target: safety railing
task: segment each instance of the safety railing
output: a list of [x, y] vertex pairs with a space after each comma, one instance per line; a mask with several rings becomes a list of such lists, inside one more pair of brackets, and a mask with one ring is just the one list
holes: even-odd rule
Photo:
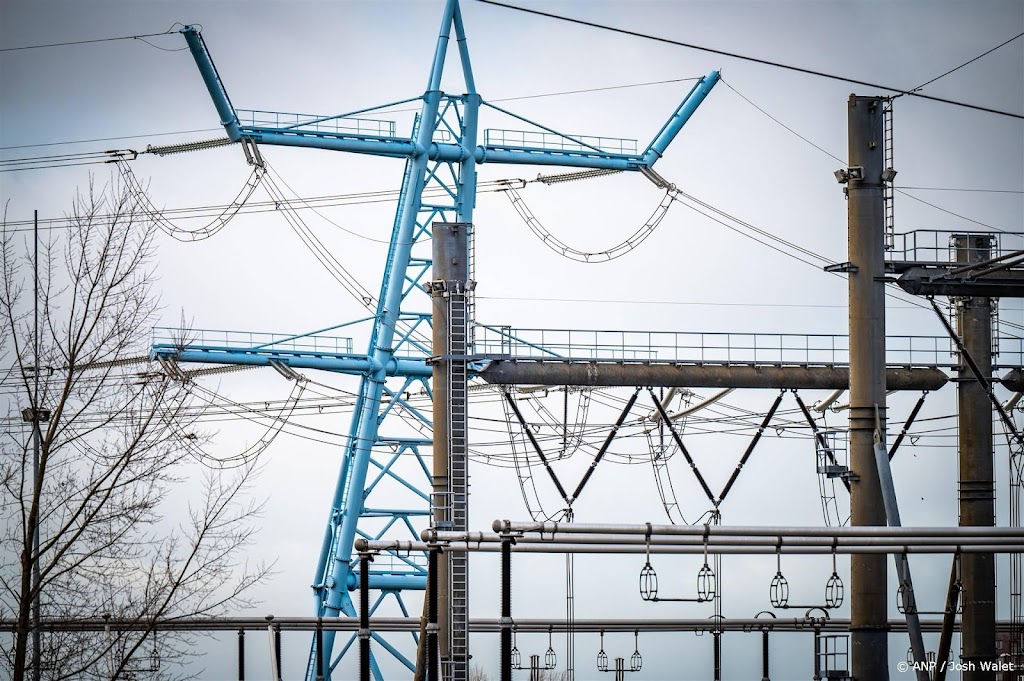
[[[976, 232], [969, 230], [931, 230], [924, 229], [894, 234], [892, 247], [886, 251], [886, 260], [897, 262], [953, 263], [959, 260], [978, 262], [1024, 249], [1024, 232], [1004, 232], [994, 233]], [[981, 238], [963, 239], [968, 236]]]
[[[849, 339], [846, 335], [801, 334], [759, 334], [694, 332], [625, 331], [517, 328], [477, 324], [474, 353], [486, 357], [502, 357], [526, 359], [559, 359], [734, 364], [793, 365], [849, 365]], [[888, 365], [915, 367], [954, 367], [959, 361], [946, 336], [925, 336], [887, 335], [886, 361]], [[1013, 337], [1000, 338], [1000, 351], [995, 363], [996, 367], [1020, 367], [1024, 354], [1024, 339]]]
[[154, 327], [152, 334], [152, 347], [157, 348], [183, 349], [206, 347], [227, 349], [262, 350], [272, 351], [279, 350], [310, 353], [353, 354], [353, 339], [346, 337], [315, 335], [302, 335], [278, 333], [206, 329], [184, 329], [168, 327]]
[[562, 135], [540, 131], [532, 131], [497, 129], [485, 129], [485, 146], [502, 148], [571, 151], [584, 152], [597, 150], [607, 153], [629, 155], [637, 155], [637, 140], [597, 136], [571, 135]]
[[241, 127], [266, 128], [278, 130], [311, 131], [322, 133], [347, 134], [376, 137], [395, 137], [395, 121], [345, 117], [334, 117], [311, 114], [266, 111], [258, 110], [235, 110]]

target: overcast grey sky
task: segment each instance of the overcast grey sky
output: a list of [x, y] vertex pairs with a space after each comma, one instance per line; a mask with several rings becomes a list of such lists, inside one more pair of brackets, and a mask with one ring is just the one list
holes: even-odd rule
[[[835, 261], [846, 260], [846, 204], [832, 173], [845, 155], [847, 96], [886, 92], [566, 23], [466, 0], [462, 4], [479, 93], [502, 106], [566, 133], [634, 138], [644, 147], [691, 85], [687, 81], [604, 89], [697, 77], [719, 68], [724, 78], [656, 166], [663, 176], [723, 211]], [[846, 283], [676, 205], [653, 235], [625, 258], [602, 264], [573, 263], [543, 247], [500, 193], [481, 193], [476, 207], [478, 320], [512, 327], [846, 334]], [[6, 0], [0, 7], [0, 48], [162, 32], [176, 23], [198, 23], [235, 107], [332, 115], [423, 94], [442, 2], [91, 2]], [[900, 88], [913, 88], [1024, 31], [1023, 2], [608, 2], [537, 2], [528, 7]], [[178, 34], [152, 39], [0, 52], [0, 160], [158, 145], [220, 136], [217, 116], [189, 52]], [[363, 309], [316, 263], [278, 214], [241, 215], [213, 239], [192, 245], [160, 240], [159, 274], [167, 324], [176, 323], [182, 310], [195, 327], [300, 333], [364, 316]], [[894, 103], [896, 185], [914, 188], [896, 196], [896, 228], [1024, 232], [1024, 124], [1016, 119], [903, 96]], [[349, 415], [303, 414], [268, 450], [261, 492], [271, 495], [256, 556], [279, 557], [279, 574], [265, 587], [263, 613], [311, 615], [309, 587], [337, 470], [340, 436], [320, 434], [313, 443], [308, 428], [344, 434]], [[582, 250], [600, 250], [630, 235], [655, 209], [662, 193], [636, 174], [549, 187], [534, 183], [521, 192], [534, 213], [560, 239]], [[769, 433], [723, 510], [725, 523], [821, 524], [811, 439], [795, 432]], [[238, 146], [160, 158], [145, 154], [131, 164], [158, 206], [172, 208], [227, 203], [250, 173]], [[956, 454], [948, 421], [938, 421], [894, 462], [905, 525], [955, 524]], [[398, 189], [403, 165], [397, 161], [311, 150], [267, 148], [262, 151], [280, 177], [302, 197]], [[339, 260], [371, 291], [378, 290], [394, 206], [392, 202], [323, 209], [341, 229], [310, 213], [303, 217]], [[648, 465], [624, 465], [644, 452], [641, 437], [599, 471], [576, 513], [577, 521], [665, 522]], [[709, 614], [697, 606], [641, 603], [636, 593], [637, 560], [578, 559], [577, 617], [697, 617]], [[1024, 42], [1023, 38], [926, 87], [927, 94], [1024, 114]], [[62, 216], [91, 173], [105, 182], [109, 165], [0, 172], [0, 195], [11, 221]], [[709, 678], [711, 637], [641, 637], [647, 679]], [[516, 615], [557, 617], [564, 612], [564, 567], [559, 558], [517, 563]], [[473, 524], [483, 530], [494, 517], [526, 517], [514, 472], [474, 464]], [[725, 614], [743, 618], [765, 608], [774, 561], [735, 559], [725, 565]], [[727, 478], [752, 431], [689, 434], [695, 457], [716, 489]], [[212, 380], [205, 386], [235, 400], [284, 400], [291, 388], [275, 372], [264, 370]], [[942, 335], [934, 314], [890, 297], [887, 320], [890, 334]], [[473, 614], [497, 616], [496, 560], [474, 558]], [[812, 643], [807, 636], [777, 644], [777, 678], [808, 678]], [[815, 599], [831, 569], [827, 561], [795, 561], [785, 567], [795, 594]], [[727, 636], [726, 678], [752, 678], [757, 672], [757, 641]], [[945, 558], [914, 565], [920, 600], [938, 607], [949, 566]], [[481, 404], [475, 442], [508, 442], [502, 410]], [[260, 437], [259, 427], [228, 423], [217, 439], [219, 454], [232, 454]], [[692, 520], [706, 509], [681, 460], [673, 462], [683, 512]], [[719, 416], [765, 411], [775, 395], [753, 391], [730, 395]], [[539, 168], [483, 165], [480, 180], [535, 177]], [[595, 636], [577, 642], [577, 678], [592, 678]], [[956, 409], [950, 387], [930, 399], [922, 418], [940, 418]], [[291, 676], [299, 676], [307, 648], [306, 638], [286, 639]], [[226, 647], [204, 660], [209, 680], [232, 673]], [[474, 640], [476, 659], [485, 667], [496, 663], [497, 638]], [[679, 582], [665, 588], [692, 589], [693, 561], [678, 560]], [[917, 395], [892, 397], [893, 421], [902, 421]], [[569, 480], [590, 462], [586, 452], [559, 464]], [[589, 413], [593, 423], [609, 423], [617, 409], [607, 400]], [[1004, 302], [1002, 319], [1024, 325], [1020, 301]], [[631, 653], [632, 637], [608, 637], [608, 652]], [[1000, 452], [1000, 518], [1005, 521], [1005, 446]], [[463, 93], [453, 53], [444, 87]], [[480, 127], [521, 128], [520, 124], [492, 113]], [[547, 637], [523, 638], [519, 648], [543, 654]], [[412, 111], [383, 115], [408, 131]], [[315, 375], [315, 379], [351, 391], [352, 380]], [[252, 669], [262, 669], [263, 644], [252, 646]], [[553, 511], [557, 497], [538, 480], [539, 493]], [[892, 637], [893, 660], [903, 659], [905, 641]]]

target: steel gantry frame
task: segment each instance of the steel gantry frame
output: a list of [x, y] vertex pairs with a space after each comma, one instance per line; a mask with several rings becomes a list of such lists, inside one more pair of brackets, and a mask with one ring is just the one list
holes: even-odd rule
[[[238, 347], [154, 346], [153, 355], [171, 360], [318, 368], [361, 376], [357, 399], [313, 582], [316, 614], [323, 617], [356, 616], [356, 607], [348, 593], [359, 583], [358, 560], [352, 556], [355, 539], [380, 539], [398, 526], [416, 535], [413, 518], [431, 516], [431, 474], [422, 450], [431, 445], [432, 417], [408, 403], [403, 396], [412, 384], [422, 384], [430, 395], [429, 327], [429, 305], [422, 291], [432, 264], [430, 255], [421, 253], [435, 222], [473, 223], [478, 163], [549, 165], [589, 169], [649, 172], [719, 79], [717, 70], [698, 81], [642, 153], [626, 153], [621, 140], [582, 138], [566, 135], [485, 102], [476, 90], [459, 0], [446, 0], [425, 94], [402, 102], [421, 101], [421, 108], [409, 138], [395, 136], [393, 126], [364, 124], [354, 116], [397, 104], [392, 103], [355, 112], [321, 118], [274, 114], [239, 118], [197, 26], [181, 29], [230, 139], [246, 148], [268, 144], [333, 150], [405, 159], [405, 171], [367, 352], [358, 354], [280, 353], [271, 346]], [[371, 612], [392, 594], [406, 613], [401, 591], [426, 588], [426, 568], [409, 557], [392, 554], [401, 567], [370, 572], [369, 587], [380, 592]], [[483, 105], [542, 130], [539, 145], [501, 132], [479, 144], [477, 122]], [[418, 496], [423, 508], [370, 507], [366, 500], [386, 475]], [[453, 28], [466, 92], [456, 96], [441, 91], [441, 81]], [[424, 437], [390, 437], [381, 426], [400, 414], [419, 422]], [[335, 658], [335, 630], [325, 629], [320, 655], [328, 675], [355, 640], [351, 638]], [[426, 480], [406, 480], [394, 471], [394, 463], [406, 452], [413, 454]], [[374, 640], [412, 671], [414, 662], [375, 633]], [[451, 678], [463, 679], [468, 671], [464, 660], [450, 667]], [[317, 647], [313, 642], [306, 678], [315, 679]], [[424, 191], [439, 188], [442, 198], [424, 202]], [[371, 662], [374, 677], [383, 678], [376, 660]], [[368, 484], [370, 466], [380, 469], [376, 478]]]
[[[317, 148], [405, 159], [405, 170], [380, 291], [373, 317], [366, 353], [295, 349], [276, 343], [254, 345], [154, 344], [153, 354], [162, 360], [274, 366], [278, 371], [313, 368], [360, 376], [360, 385], [313, 584], [317, 617], [369, 617], [391, 595], [407, 617], [402, 591], [426, 589], [427, 570], [411, 556], [427, 549], [422, 543], [384, 537], [398, 532], [416, 535], [415, 519], [432, 518], [431, 531], [467, 530], [452, 518], [466, 518], [466, 453], [450, 446], [440, 454], [432, 436], [434, 424], [455, 427], [438, 419], [438, 372], [449, 374], [461, 362], [459, 387], [471, 374], [498, 384], [618, 385], [851, 389], [854, 467], [861, 491], [854, 506], [872, 513], [853, 513], [855, 525], [899, 525], [898, 515], [890, 493], [883, 498], [873, 473], [887, 473], [884, 389], [936, 390], [948, 380], [935, 361], [886, 363], [884, 325], [852, 322], [884, 319], [882, 239], [875, 234], [885, 223], [879, 172], [854, 153], [853, 119], [876, 117], [879, 98], [851, 98], [850, 223], [870, 226], [844, 269], [851, 274], [851, 299], [864, 303], [851, 311], [849, 369], [834, 361], [705, 361], [702, 347], [700, 361], [622, 361], [624, 357], [574, 357], [544, 342], [529, 346], [541, 353], [486, 355], [473, 345], [471, 246], [465, 250], [467, 269], [453, 278], [435, 270], [425, 242], [437, 236], [436, 224], [463, 225], [472, 233], [478, 163], [553, 165], [600, 171], [633, 170], [656, 179], [652, 167], [719, 79], [716, 71], [699, 80], [642, 154], [626, 141], [565, 135], [487, 103], [476, 91], [458, 0], [447, 0], [426, 91], [423, 96], [342, 115], [321, 117], [256, 112], [239, 118], [196, 27], [182, 29], [231, 142], [241, 142], [251, 158], [258, 143]], [[885, 552], [861, 549], [852, 570], [854, 665], [860, 677], [887, 678], [884, 599]], [[383, 678], [377, 662], [368, 653], [371, 638], [412, 671], [417, 666], [396, 647], [366, 626], [342, 646], [335, 646], [336, 627], [324, 627], [321, 647], [315, 638], [306, 672], [309, 680], [321, 664], [329, 675], [357, 638], [375, 678]], [[439, 345], [423, 290], [443, 298], [452, 283], [460, 283], [462, 317], [448, 335], [464, 334], [457, 353], [451, 338]], [[416, 100], [423, 104], [408, 138], [396, 136], [393, 123], [354, 118], [374, 110]], [[544, 131], [533, 136], [506, 131], [485, 131], [479, 144], [478, 116], [486, 106]], [[467, 93], [460, 95], [444, 93], [439, 87], [453, 28]], [[401, 508], [370, 504], [370, 495], [387, 479], [407, 489], [423, 507]], [[469, 649], [462, 647], [457, 655], [441, 650], [445, 679], [466, 679]], [[417, 384], [436, 398], [433, 415], [410, 404], [403, 396]], [[361, 545], [391, 554], [391, 567], [369, 569], [369, 555], [356, 560], [353, 548]], [[1020, 283], [1002, 270], [1021, 264], [1019, 253], [983, 272], [999, 274], [999, 293]], [[417, 422], [420, 436], [395, 436], [386, 429], [400, 417]], [[412, 454], [423, 478], [399, 475], [395, 465], [404, 453]], [[1017, 391], [1022, 381], [1018, 362], [1000, 382]], [[359, 586], [363, 599], [358, 609], [348, 593]], [[433, 447], [433, 472], [422, 450]], [[370, 589], [380, 592], [372, 606], [366, 596]], [[509, 335], [509, 346], [530, 345]], [[613, 551], [613, 546], [593, 545], [590, 550]], [[330, 330], [283, 339], [288, 342]], [[451, 466], [438, 469], [438, 456]], [[451, 554], [443, 559], [451, 570]], [[370, 481], [371, 466], [379, 470]]]

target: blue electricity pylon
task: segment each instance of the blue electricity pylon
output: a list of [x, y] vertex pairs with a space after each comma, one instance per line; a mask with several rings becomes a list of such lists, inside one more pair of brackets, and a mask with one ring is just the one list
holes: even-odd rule
[[[425, 453], [432, 445], [430, 414], [407, 400], [410, 390], [422, 388], [430, 395], [430, 301], [422, 289], [432, 268], [428, 243], [433, 222], [473, 223], [478, 163], [566, 166], [575, 168], [649, 172], [720, 77], [716, 70], [698, 81], [645, 150], [640, 151], [627, 140], [566, 135], [483, 101], [476, 89], [459, 1], [446, 0], [426, 91], [419, 97], [341, 115], [315, 117], [235, 110], [198, 29], [190, 25], [182, 30], [230, 139], [248, 145], [279, 145], [328, 149], [404, 159], [405, 170], [386, 261], [367, 351], [358, 353], [274, 343], [257, 345], [154, 342], [153, 355], [168, 360], [318, 369], [360, 376], [360, 384], [313, 583], [316, 614], [325, 618], [357, 615], [350, 593], [358, 584], [358, 560], [352, 557], [356, 538], [380, 539], [398, 534], [418, 539], [415, 523], [431, 516], [431, 475]], [[406, 614], [402, 591], [425, 589], [426, 573], [423, 561], [394, 553], [387, 567], [376, 568], [369, 575], [369, 587], [378, 594], [371, 611], [392, 596]], [[355, 116], [418, 99], [422, 106], [409, 137], [396, 136], [393, 124], [366, 121]], [[440, 86], [453, 27], [466, 91], [456, 96], [442, 91]], [[485, 130], [481, 141], [477, 116], [485, 106], [529, 124], [535, 131]], [[399, 484], [419, 506], [396, 508], [392, 499], [370, 500], [384, 479]], [[355, 639], [335, 651], [335, 631], [325, 630], [322, 657], [327, 677]], [[418, 423], [422, 436], [395, 436], [382, 426], [400, 417]], [[415, 663], [394, 643], [374, 633], [375, 640], [405, 666], [414, 671]], [[415, 478], [398, 472], [396, 463], [408, 454], [417, 462]], [[315, 645], [307, 669], [307, 679], [316, 678]], [[376, 679], [384, 678], [375, 660], [371, 670]]]

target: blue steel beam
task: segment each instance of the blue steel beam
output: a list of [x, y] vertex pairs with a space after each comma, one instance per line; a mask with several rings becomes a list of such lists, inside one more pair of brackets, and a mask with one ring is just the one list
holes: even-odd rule
[[220, 117], [220, 121], [232, 142], [238, 142], [241, 138], [237, 115], [233, 107], [199, 30], [193, 26], [186, 26], [181, 31], [206, 85]]
[[663, 155], [667, 148], [703, 101], [720, 79], [720, 71], [715, 71], [700, 79], [691, 90], [645, 151], [643, 155], [643, 164], [649, 168]]
[[[425, 571], [419, 574], [393, 574], [369, 573], [370, 587], [375, 590], [389, 590], [393, 591], [408, 590], [424, 590], [426, 586], [426, 575]], [[348, 591], [354, 591], [358, 589], [360, 575], [358, 571], [349, 572], [346, 584]]]
[[296, 369], [314, 369], [361, 376], [371, 372], [380, 372], [382, 376], [402, 376], [422, 378], [430, 378], [432, 371], [423, 359], [388, 356], [383, 367], [374, 356], [279, 350], [263, 350], [218, 346], [189, 346], [184, 349], [159, 344], [151, 349], [151, 356], [168, 358], [180, 362], [229, 364], [253, 366], [270, 366], [273, 360]]

